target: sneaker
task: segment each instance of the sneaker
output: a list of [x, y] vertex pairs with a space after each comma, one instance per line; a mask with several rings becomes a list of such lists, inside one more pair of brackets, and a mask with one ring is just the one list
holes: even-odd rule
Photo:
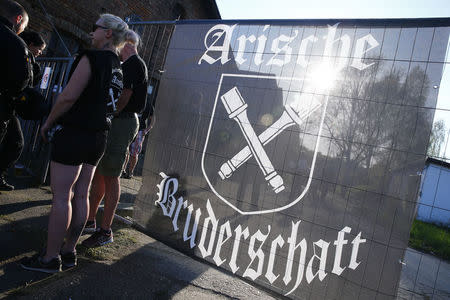
[[96, 225], [96, 221], [95, 220], [93, 221], [87, 221], [83, 230], [82, 234], [91, 234], [97, 231]]
[[4, 176], [0, 176], [0, 190], [3, 191], [10, 191], [14, 190], [14, 186], [10, 184], [9, 184], [5, 181]]
[[111, 229], [109, 232], [107, 231], [102, 228], [99, 229], [99, 230], [94, 233], [88, 238], [82, 242], [82, 245], [88, 248], [90, 248], [99, 247], [113, 242], [113, 234]]
[[56, 273], [61, 271], [61, 259], [59, 256], [52, 259], [48, 262], [46, 263], [42, 260], [42, 256], [38, 254], [37, 254], [30, 258], [25, 258], [21, 263], [21, 267], [27, 270], [38, 271], [48, 273]]
[[77, 264], [77, 256], [76, 249], [75, 251], [66, 253], [62, 254], [64, 253], [59, 254], [61, 255], [62, 265], [62, 269], [65, 270], [76, 266]]
[[126, 173], [123, 177], [123, 178], [128, 179], [132, 179], [133, 178], [133, 174], [131, 173]]

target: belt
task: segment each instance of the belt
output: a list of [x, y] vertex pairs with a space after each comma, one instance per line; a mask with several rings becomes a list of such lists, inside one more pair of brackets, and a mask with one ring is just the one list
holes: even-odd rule
[[137, 113], [133, 112], [120, 112], [122, 113], [118, 113], [120, 114], [115, 117], [117, 118], [137, 118]]

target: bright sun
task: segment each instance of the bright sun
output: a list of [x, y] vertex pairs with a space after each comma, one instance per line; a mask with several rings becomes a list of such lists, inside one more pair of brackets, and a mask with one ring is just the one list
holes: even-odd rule
[[337, 76], [337, 73], [335, 69], [331, 65], [326, 63], [323, 63], [319, 65], [309, 74], [311, 75], [307, 77], [311, 82], [315, 88], [317, 90], [322, 91], [326, 91], [330, 89], [334, 84]]

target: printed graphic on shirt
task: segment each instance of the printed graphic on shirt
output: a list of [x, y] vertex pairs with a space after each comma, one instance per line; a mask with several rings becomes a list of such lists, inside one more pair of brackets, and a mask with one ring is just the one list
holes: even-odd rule
[[107, 101], [108, 113], [114, 113], [117, 109], [117, 102], [121, 94], [123, 87], [123, 74], [121, 69], [119, 68], [115, 68], [113, 69], [112, 70], [112, 77], [109, 90], [108, 97]]

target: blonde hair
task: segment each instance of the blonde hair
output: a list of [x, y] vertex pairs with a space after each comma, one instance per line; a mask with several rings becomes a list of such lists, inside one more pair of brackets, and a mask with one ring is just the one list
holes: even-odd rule
[[123, 45], [127, 40], [127, 36], [132, 32], [134, 33], [134, 31], [130, 30], [126, 22], [121, 19], [120, 17], [110, 14], [102, 14], [99, 19], [103, 24], [106, 27], [112, 30], [112, 43], [113, 43], [115, 47], [119, 47]]
[[125, 37], [125, 42], [128, 43], [133, 44], [136, 48], [138, 47], [140, 42], [140, 38], [138, 34], [134, 31], [130, 29], [126, 34]]

